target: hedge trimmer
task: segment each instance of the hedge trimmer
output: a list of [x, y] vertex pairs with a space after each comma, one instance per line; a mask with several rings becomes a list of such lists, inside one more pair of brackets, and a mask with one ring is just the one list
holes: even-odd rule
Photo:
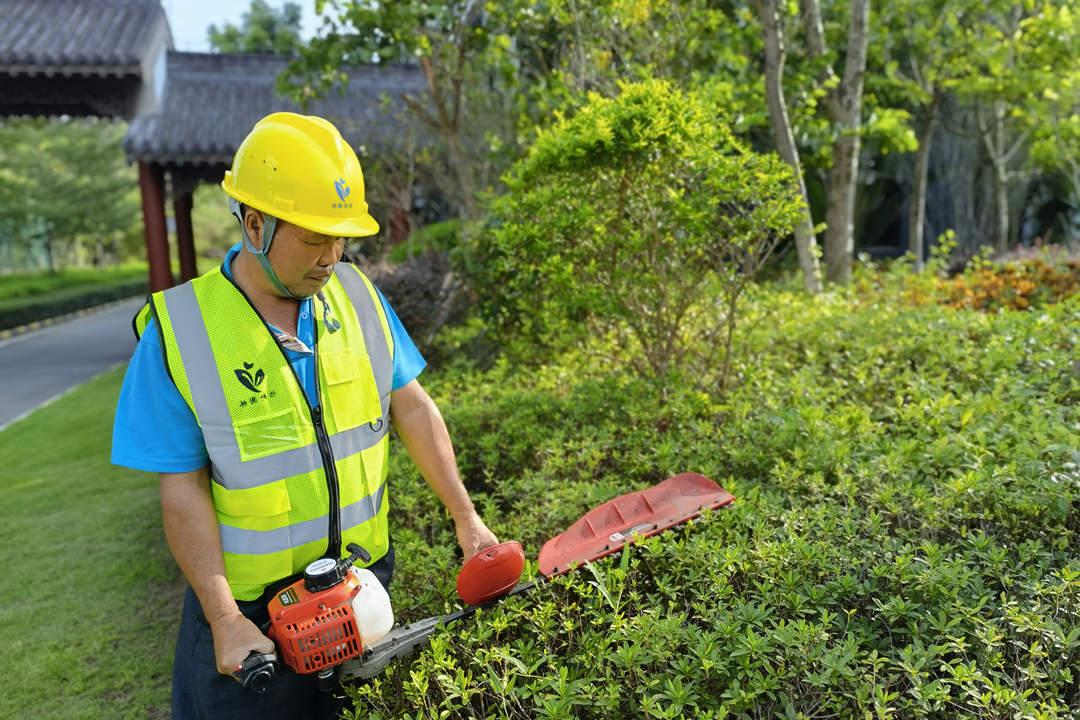
[[[458, 576], [457, 591], [468, 607], [447, 615], [430, 617], [374, 635], [372, 626], [387, 623], [385, 614], [371, 609], [382, 604], [386, 596], [373, 575], [351, 568], [352, 563], [368, 554], [361, 548], [350, 544], [351, 557], [343, 560], [321, 559], [308, 566], [304, 577], [275, 594], [269, 605], [270, 621], [268, 632], [286, 666], [299, 674], [317, 674], [327, 688], [333, 687], [335, 674], [348, 678], [373, 678], [393, 660], [410, 653], [426, 642], [438, 628], [471, 615], [478, 608], [531, 589], [582, 564], [616, 553], [636, 538], [649, 537], [698, 517], [705, 510], [722, 508], [736, 499], [713, 481], [699, 474], [685, 473], [669, 478], [653, 487], [613, 498], [588, 512], [565, 531], [545, 543], [538, 558], [539, 579], [517, 584], [524, 566], [524, 553], [520, 544], [512, 540], [482, 550], [464, 564]], [[278, 655], [252, 653], [233, 676], [247, 688], [262, 693], [279, 670]]]

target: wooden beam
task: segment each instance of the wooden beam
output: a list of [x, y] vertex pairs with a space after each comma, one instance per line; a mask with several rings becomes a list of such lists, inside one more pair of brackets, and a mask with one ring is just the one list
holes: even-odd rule
[[181, 283], [197, 277], [196, 257], [194, 245], [192, 220], [193, 194], [190, 190], [177, 192], [174, 190], [173, 204], [178, 250], [181, 272]]
[[149, 268], [149, 283], [152, 292], [168, 289], [174, 284], [171, 272], [164, 207], [163, 174], [160, 168], [145, 162], [138, 162], [139, 180]]

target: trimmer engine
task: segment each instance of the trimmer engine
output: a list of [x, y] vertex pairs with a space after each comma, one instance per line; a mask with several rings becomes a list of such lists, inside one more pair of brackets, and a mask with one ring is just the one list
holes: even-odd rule
[[[347, 660], [360, 656], [366, 645], [376, 642], [393, 627], [393, 617], [388, 594], [370, 570], [352, 567], [356, 560], [370, 562], [370, 555], [358, 545], [347, 545], [351, 555], [345, 559], [321, 558], [306, 566], [303, 578], [278, 591], [268, 604], [270, 624], [267, 635], [275, 643], [280, 658], [297, 674], [316, 674], [330, 687], [333, 683], [334, 668]], [[250, 656], [237, 676], [243, 685], [262, 690], [276, 673], [272, 656]]]

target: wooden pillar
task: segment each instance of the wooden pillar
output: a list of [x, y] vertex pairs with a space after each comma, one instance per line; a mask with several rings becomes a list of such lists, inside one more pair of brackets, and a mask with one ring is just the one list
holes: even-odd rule
[[149, 270], [150, 290], [154, 292], [172, 287], [173, 281], [171, 273], [164, 204], [164, 179], [162, 170], [148, 163], [139, 161], [138, 165], [139, 171], [139, 181], [142, 204]]
[[191, 191], [173, 191], [173, 204], [176, 233], [181, 272], [181, 283], [197, 277], [196, 259], [193, 236], [192, 221], [193, 195]]

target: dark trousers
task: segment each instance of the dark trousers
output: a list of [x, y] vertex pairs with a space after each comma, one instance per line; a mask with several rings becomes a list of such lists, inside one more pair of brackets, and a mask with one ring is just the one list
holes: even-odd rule
[[[174, 661], [172, 707], [172, 720], [332, 720], [340, 715], [345, 706], [344, 692], [340, 688], [333, 692], [320, 691], [315, 675], [298, 675], [282, 664], [279, 673], [263, 695], [243, 689], [234, 679], [218, 674], [211, 630], [205, 619], [196, 595], [189, 586], [185, 596]], [[394, 567], [394, 549], [392, 543], [386, 555], [369, 568], [388, 590]], [[256, 625], [262, 627], [268, 620], [266, 603], [260, 600], [251, 602], [237, 602], [241, 612]]]

